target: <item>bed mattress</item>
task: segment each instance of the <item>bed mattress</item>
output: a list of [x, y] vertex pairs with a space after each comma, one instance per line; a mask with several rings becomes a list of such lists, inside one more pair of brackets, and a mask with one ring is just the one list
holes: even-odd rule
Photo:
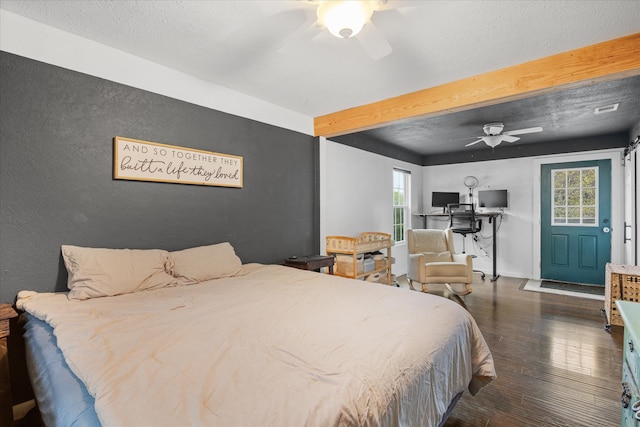
[[59, 348], [57, 347], [53, 329], [45, 322], [25, 313], [24, 318], [24, 335], [27, 367], [33, 389], [41, 416], [47, 426], [91, 427], [100, 424], [94, 409], [94, 399], [87, 391], [83, 384], [69, 368]]

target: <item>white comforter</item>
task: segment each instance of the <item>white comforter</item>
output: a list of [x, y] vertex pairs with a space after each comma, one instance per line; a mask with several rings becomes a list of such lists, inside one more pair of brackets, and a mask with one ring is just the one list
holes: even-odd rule
[[105, 426], [234, 426], [437, 425], [453, 396], [467, 388], [474, 394], [495, 377], [492, 356], [473, 318], [460, 306], [444, 298], [381, 285], [272, 265], [246, 264], [245, 275], [192, 285], [82, 301], [69, 300], [65, 294], [20, 293], [18, 307], [53, 325], [57, 341], [73, 372], [82, 380], [95, 400], [96, 413]]

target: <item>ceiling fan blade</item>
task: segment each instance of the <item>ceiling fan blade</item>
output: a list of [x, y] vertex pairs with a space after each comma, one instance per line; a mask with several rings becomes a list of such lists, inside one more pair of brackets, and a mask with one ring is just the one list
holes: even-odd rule
[[505, 135], [503, 133], [502, 138], [502, 140], [511, 143], [520, 140], [520, 138], [515, 136]]
[[454, 139], [450, 139], [451, 142], [464, 140], [476, 138], [482, 138], [482, 136], [469, 136], [471, 137], [466, 137]]
[[370, 20], [355, 37], [360, 43], [372, 60], [376, 61], [381, 59], [391, 53], [393, 49], [384, 36]]
[[398, 9], [414, 8], [417, 7], [415, 0], [396, 0], [390, 1], [386, 0], [382, 0], [377, 2], [375, 9], [377, 11], [384, 11]]
[[511, 131], [503, 132], [503, 135], [517, 135], [533, 133], [540, 132], [543, 130], [542, 127], [531, 127], [533, 128], [529, 128], [516, 130]]
[[465, 145], [465, 147], [468, 147], [476, 144], [483, 141], [483, 139], [480, 139]]
[[284, 41], [277, 51], [280, 53], [300, 52], [308, 48], [309, 43], [316, 37], [323, 32], [323, 28], [318, 25], [317, 21], [312, 21], [311, 23], [307, 23], [299, 28], [291, 34], [285, 42]]

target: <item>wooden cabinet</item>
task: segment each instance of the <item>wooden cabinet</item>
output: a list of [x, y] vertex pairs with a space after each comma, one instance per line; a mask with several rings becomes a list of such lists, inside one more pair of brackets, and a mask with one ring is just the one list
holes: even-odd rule
[[636, 427], [640, 426], [640, 303], [624, 301], [618, 300], [616, 304], [619, 313], [623, 321], [624, 325], [623, 360], [622, 387], [622, 407], [621, 426], [626, 427]]
[[622, 319], [617, 309], [615, 302], [618, 300], [628, 301], [640, 303], [640, 266], [606, 263], [605, 288], [605, 304], [603, 309], [606, 314], [607, 322], [605, 329], [609, 330], [611, 325], [623, 326]]
[[[326, 251], [327, 255], [336, 255], [336, 266], [333, 271], [335, 275], [352, 278], [365, 278], [374, 274], [379, 273], [383, 276], [383, 282], [392, 285], [391, 265], [392, 265], [391, 249], [392, 243], [390, 234], [379, 232], [363, 232], [358, 237], [335, 236], [326, 236]], [[383, 259], [373, 259], [373, 268], [369, 268], [365, 267], [364, 255], [377, 252], [383, 253]]]

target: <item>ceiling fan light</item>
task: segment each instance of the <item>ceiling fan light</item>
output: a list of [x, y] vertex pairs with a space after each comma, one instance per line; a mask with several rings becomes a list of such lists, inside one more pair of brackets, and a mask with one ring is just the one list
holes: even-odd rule
[[352, 37], [359, 33], [360, 31], [373, 14], [373, 6], [369, 0], [346, 0], [344, 1], [322, 1], [318, 7], [317, 12], [319, 21], [326, 26], [333, 35], [339, 38], [347, 38]]
[[502, 135], [490, 135], [482, 138], [487, 145], [493, 148], [500, 144], [502, 141]]

